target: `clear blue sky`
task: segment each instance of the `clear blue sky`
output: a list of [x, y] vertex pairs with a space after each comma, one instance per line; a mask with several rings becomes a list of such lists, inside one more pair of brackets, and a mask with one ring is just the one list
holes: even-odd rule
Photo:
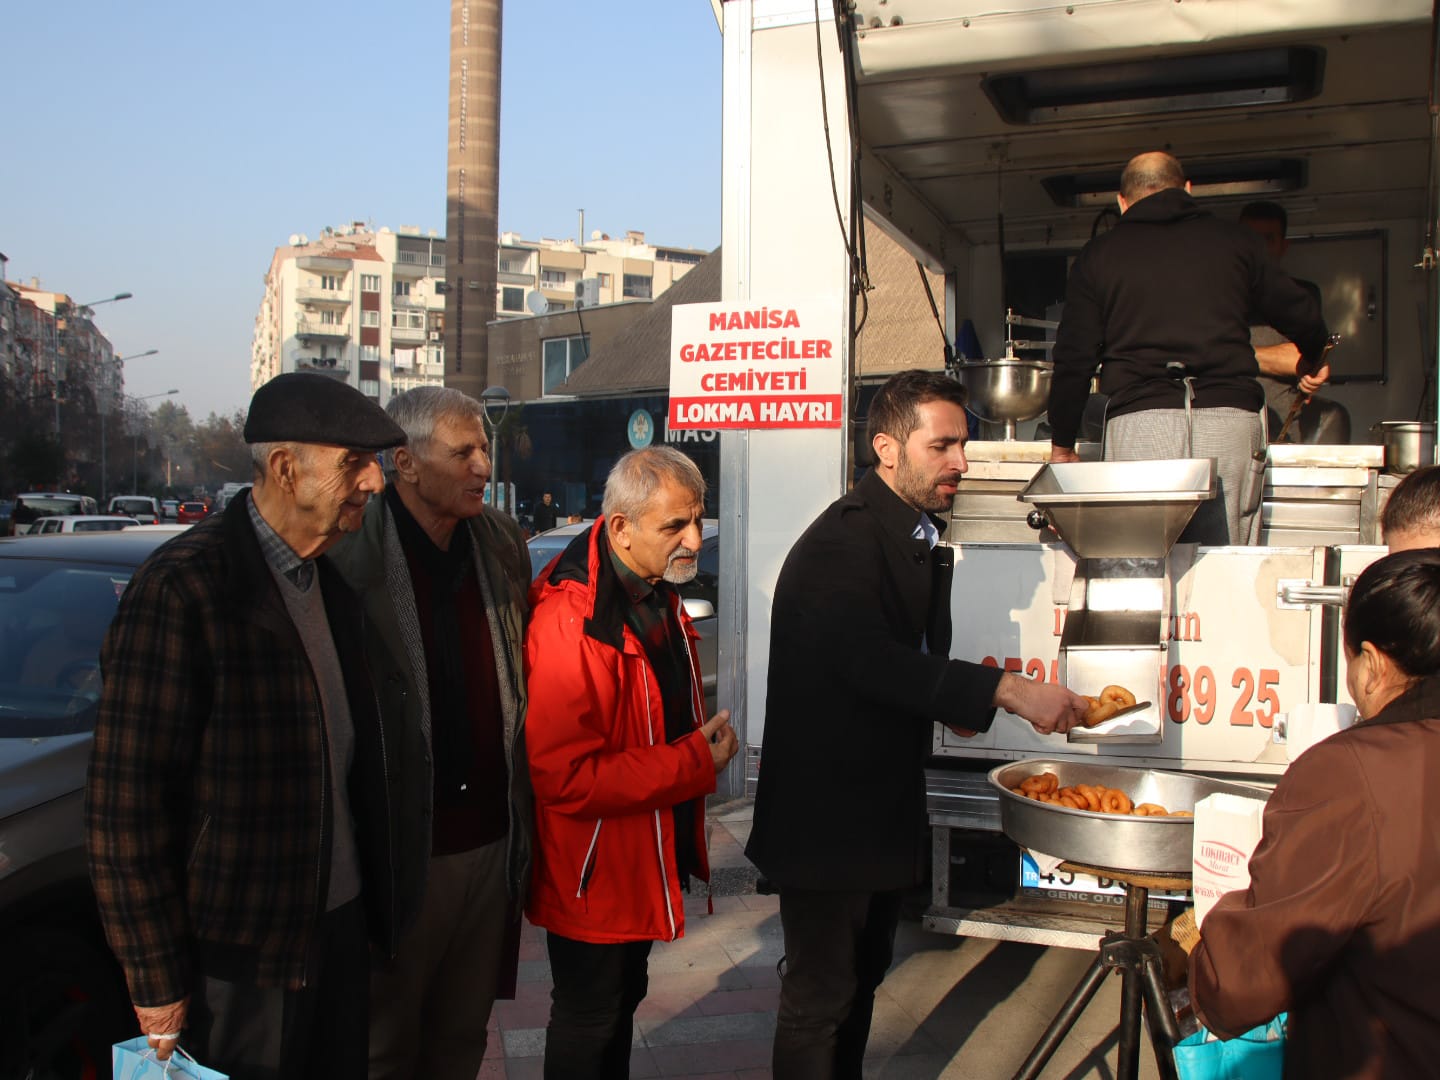
[[[20, 0], [6, 6], [0, 53], [7, 103], [0, 156], [0, 249], [9, 259], [8, 276], [89, 301], [129, 290], [135, 298], [96, 308], [96, 321], [121, 354], [161, 350], [127, 365], [127, 392], [142, 395], [175, 388], [196, 420], [248, 403], [250, 343], [269, 259], [290, 234], [358, 220], [444, 231], [449, 3], [445, 0], [404, 3], [253, 0], [240, 4], [80, 0], [62, 5]], [[560, 0], [507, 0], [504, 15], [500, 227], [527, 236], [575, 237], [582, 206], [586, 231], [642, 229], [650, 240], [705, 249], [719, 243], [720, 79], [721, 41], [708, 0], [627, 0], [622, 5]]]

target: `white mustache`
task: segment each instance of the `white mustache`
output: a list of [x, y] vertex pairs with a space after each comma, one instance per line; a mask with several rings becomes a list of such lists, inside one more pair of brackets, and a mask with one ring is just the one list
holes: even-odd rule
[[684, 547], [679, 547], [669, 557], [668, 562], [672, 562], [681, 558], [693, 558], [698, 557], [698, 552]]

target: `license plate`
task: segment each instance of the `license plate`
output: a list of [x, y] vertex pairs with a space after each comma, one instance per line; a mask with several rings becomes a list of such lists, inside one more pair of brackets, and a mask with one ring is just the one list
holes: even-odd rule
[[[1113, 880], [1084, 873], [1076, 873], [1058, 868], [1050, 874], [1042, 874], [1035, 860], [1028, 851], [1021, 851], [1020, 885], [1022, 892], [1034, 896], [1047, 896], [1053, 898], [1089, 899], [1099, 903], [1121, 903], [1125, 894], [1125, 886]], [[1152, 903], [1174, 900], [1185, 901], [1189, 894], [1183, 891], [1152, 890], [1148, 893]]]

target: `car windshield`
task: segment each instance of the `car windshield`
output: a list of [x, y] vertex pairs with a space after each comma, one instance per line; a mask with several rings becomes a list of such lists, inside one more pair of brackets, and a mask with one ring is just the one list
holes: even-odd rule
[[22, 495], [17, 498], [13, 516], [17, 524], [29, 524], [42, 517], [73, 514], [80, 511], [81, 503], [78, 498], [59, 496], [42, 496]]
[[100, 688], [99, 653], [101, 642], [132, 572], [129, 568], [43, 560], [0, 558], [0, 738], [25, 738], [78, 733], [93, 729]]
[[118, 499], [112, 500], [111, 509], [112, 513], [135, 514], [154, 514], [154, 505], [149, 498], [131, 498], [129, 499]]
[[80, 532], [118, 531], [129, 525], [138, 524], [133, 519], [116, 517], [106, 520], [75, 521], [73, 531]]
[[537, 578], [539, 574], [552, 559], [567, 547], [575, 535], [543, 535], [532, 539], [527, 543], [532, 567], [532, 580]]

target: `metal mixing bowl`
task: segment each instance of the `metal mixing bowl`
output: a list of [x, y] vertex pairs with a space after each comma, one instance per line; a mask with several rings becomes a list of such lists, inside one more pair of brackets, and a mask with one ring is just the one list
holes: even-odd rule
[[971, 410], [987, 422], [1015, 422], [1033, 419], [1045, 413], [1048, 403], [1053, 367], [1052, 362], [1017, 358], [969, 361], [958, 364], [957, 379], [968, 391]]
[[1153, 802], [1171, 811], [1193, 811], [1198, 800], [1215, 793], [1228, 793], [1264, 800], [1269, 792], [1246, 784], [1224, 782], [1194, 774], [1056, 760], [1028, 760], [999, 766], [988, 773], [989, 783], [999, 791], [1002, 827], [1006, 835], [1023, 847], [1084, 865], [1143, 873], [1189, 874], [1192, 864], [1193, 819], [1188, 817], [1142, 817], [1074, 810], [1015, 795], [1010, 789], [1028, 777], [1045, 772], [1055, 773], [1061, 787], [1090, 784], [1123, 790], [1135, 804]]

